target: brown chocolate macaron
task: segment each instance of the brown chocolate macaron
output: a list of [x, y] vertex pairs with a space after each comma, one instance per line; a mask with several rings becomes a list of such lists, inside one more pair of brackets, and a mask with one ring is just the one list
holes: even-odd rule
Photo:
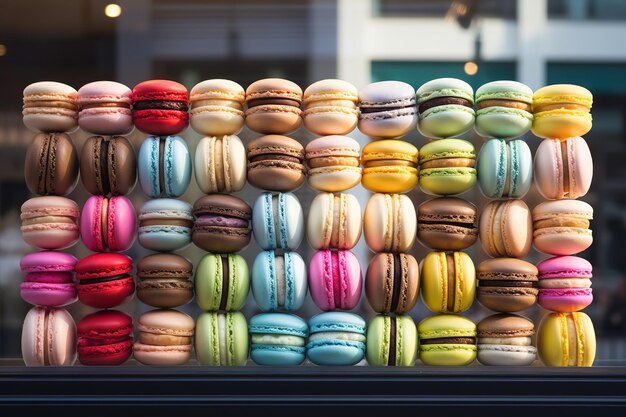
[[297, 189], [304, 183], [306, 176], [306, 168], [304, 164], [305, 153], [302, 145], [297, 141], [289, 137], [277, 135], [268, 135], [256, 138], [247, 145], [248, 165], [248, 181], [255, 187], [271, 191], [287, 192]]
[[473, 204], [459, 198], [449, 197], [442, 197], [429, 200], [421, 204], [418, 208], [418, 219], [417, 236], [421, 243], [434, 250], [453, 251], [463, 250], [473, 245], [478, 238], [477, 217], [476, 208]]
[[211, 194], [201, 198], [194, 203], [193, 210], [196, 219], [194, 225], [192, 233], [192, 239], [195, 245], [206, 251], [216, 253], [233, 253], [241, 250], [250, 243], [251, 233], [250, 221], [252, 213], [251, 207], [244, 201], [234, 196], [223, 194]]
[[535, 304], [538, 292], [537, 286], [538, 276], [538, 271], [535, 265], [520, 259], [510, 258], [497, 258], [484, 261], [478, 265], [477, 270], [478, 287], [477, 298], [482, 305], [492, 310], [500, 312], [516, 312], [526, 310]]
[[379, 253], [374, 256], [369, 265], [366, 275], [365, 283], [366, 295], [373, 310], [379, 313], [396, 313], [400, 314], [409, 312], [416, 304], [419, 293], [419, 265], [412, 255], [401, 253]]
[[191, 262], [185, 258], [176, 254], [164, 253], [160, 253], [147, 256], [141, 259], [137, 265], [137, 275], [141, 281], [137, 284], [137, 296], [144, 303], [153, 307], [170, 308], [181, 306], [190, 302], [193, 297], [193, 284], [189, 279], [193, 274], [193, 266]]
[[39, 133], [34, 138], [27, 150], [25, 161], [24, 175], [28, 189], [33, 193], [41, 195], [54, 195], [63, 196], [73, 192], [78, 180], [79, 165], [77, 151], [70, 137], [64, 133]]
[[247, 88], [245, 100], [247, 106], [245, 123], [251, 130], [265, 134], [283, 134], [291, 132], [299, 128], [302, 123], [301, 115], [302, 89], [296, 84], [287, 80], [275, 78], [269, 78], [256, 81]]
[[97, 195], [125, 195], [131, 192], [135, 185], [137, 176], [135, 151], [130, 142], [123, 136], [104, 137], [100, 136], [92, 136], [85, 143], [80, 154], [80, 169], [82, 182], [88, 192]]

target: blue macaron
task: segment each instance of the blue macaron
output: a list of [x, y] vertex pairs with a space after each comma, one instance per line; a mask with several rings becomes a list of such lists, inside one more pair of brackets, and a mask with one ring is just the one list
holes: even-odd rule
[[300, 309], [304, 304], [308, 288], [306, 266], [301, 256], [295, 252], [286, 252], [282, 254], [278, 254], [273, 251], [263, 251], [258, 254], [254, 262], [252, 270], [252, 290], [254, 298], [259, 308], [263, 311], [274, 311], [279, 310], [294, 311]]
[[164, 197], [179, 197], [186, 191], [191, 179], [192, 169], [191, 157], [186, 142], [181, 137], [175, 136], [165, 137], [147, 137], [143, 142], [140, 148], [137, 161], [139, 182], [143, 192], [151, 198]]
[[191, 241], [191, 233], [193, 225], [193, 218], [192, 207], [189, 203], [174, 199], [162, 198], [147, 201], [142, 207], [140, 211], [139, 220], [138, 241], [144, 248], [156, 251], [171, 251], [180, 249], [188, 245]]
[[269, 192], [265, 192], [258, 197], [254, 205], [252, 212], [252, 226], [255, 239], [259, 245], [264, 250], [270, 250], [280, 248], [287, 250], [294, 250], [298, 248], [303, 238], [304, 217], [301, 205], [297, 197], [291, 193], [283, 193], [273, 194]]
[[533, 163], [531, 151], [524, 140], [515, 140], [507, 141], [500, 139], [490, 139], [483, 144], [477, 159], [476, 168], [480, 190], [487, 198], [522, 198], [529, 190], [532, 183], [533, 171]]
[[251, 335], [251, 350], [250, 355], [252, 360], [259, 365], [280, 366], [290, 366], [302, 364], [306, 356], [305, 340], [308, 335], [308, 327], [305, 321], [297, 316], [284, 313], [264, 313], [252, 317], [249, 323], [249, 331]]
[[309, 322], [310, 335], [307, 347], [307, 354], [310, 361], [318, 365], [355, 365], [364, 358], [366, 347], [366, 323], [360, 316], [345, 312], [324, 312], [311, 318]]

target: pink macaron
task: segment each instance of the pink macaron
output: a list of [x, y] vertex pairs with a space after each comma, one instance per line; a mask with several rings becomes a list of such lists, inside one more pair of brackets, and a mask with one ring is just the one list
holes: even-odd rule
[[27, 243], [38, 248], [52, 250], [68, 248], [76, 243], [79, 238], [79, 228], [78, 224], [79, 208], [75, 201], [59, 196], [44, 196], [28, 199], [21, 207], [21, 229], [23, 240]]
[[73, 277], [74, 268], [77, 261], [75, 257], [67, 253], [52, 251], [43, 251], [25, 255], [20, 262], [20, 270], [26, 274], [20, 286], [20, 294], [23, 300], [33, 305], [52, 307], [59, 307], [74, 303], [77, 299], [77, 289]]
[[108, 250], [116, 252], [128, 250], [135, 239], [137, 222], [134, 208], [129, 199], [123, 196], [103, 197], [105, 196], [94, 195], [89, 198], [83, 208], [81, 220], [81, 237], [85, 246], [92, 251], [102, 252]]
[[78, 90], [78, 103], [80, 111], [78, 121], [79, 125], [83, 130], [99, 135], [123, 135], [129, 133], [133, 130], [133, 120], [131, 108], [132, 102], [132, 91], [126, 86], [120, 83], [109, 81], [97, 81], [86, 84]]
[[319, 308], [325, 311], [338, 309], [343, 310], [350, 310], [356, 307], [361, 297], [363, 280], [360, 265], [355, 255], [349, 250], [332, 251], [327, 249], [315, 253], [309, 264], [309, 286], [312, 299]]
[[539, 288], [538, 303], [545, 309], [557, 312], [573, 312], [581, 310], [590, 305], [593, 299], [591, 286], [592, 266], [587, 260], [574, 256], [558, 256], [541, 261], [537, 266], [539, 273]]

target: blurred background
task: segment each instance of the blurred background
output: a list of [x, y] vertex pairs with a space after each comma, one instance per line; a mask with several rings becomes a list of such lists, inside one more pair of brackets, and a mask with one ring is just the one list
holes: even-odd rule
[[[594, 182], [585, 200], [594, 205], [594, 245], [582, 255], [594, 264], [594, 303], [585, 310], [594, 320], [598, 337], [597, 365], [626, 365], [626, 163], [626, 1], [618, 0], [340, 0], [281, 1], [229, 0], [139, 0], [115, 2], [103, 0], [3, 0], [0, 4], [0, 81], [3, 90], [0, 106], [0, 358], [19, 358], [21, 323], [29, 307], [19, 296], [19, 259], [32, 249], [21, 241], [19, 213], [21, 204], [31, 196], [24, 183], [23, 164], [26, 148], [34, 134], [21, 124], [22, 88], [35, 81], [52, 80], [67, 83], [77, 89], [93, 80], [115, 80], [132, 87], [145, 79], [160, 78], [176, 80], [190, 88], [202, 79], [229, 78], [245, 86], [266, 76], [291, 79], [303, 88], [322, 78], [341, 78], [361, 87], [372, 81], [393, 79], [407, 81], [416, 88], [429, 79], [454, 76], [468, 81], [475, 89], [486, 82], [501, 79], [519, 80], [534, 89], [553, 83], [575, 83], [594, 92], [593, 129], [586, 137], [594, 158]], [[354, 251], [361, 260], [364, 274], [371, 254], [362, 239]], [[137, 300], [120, 308], [136, 316], [148, 308]], [[476, 302], [467, 315], [477, 321], [490, 314]], [[248, 186], [237, 195], [252, 204], [260, 191]], [[196, 264], [204, 253], [192, 246], [180, 252]], [[189, 128], [181, 135], [187, 139], [192, 154], [200, 137]], [[305, 209], [315, 193], [305, 186], [297, 192]], [[476, 189], [461, 196], [482, 207], [486, 202]], [[192, 203], [201, 195], [194, 180], [183, 198]], [[359, 186], [349, 191], [358, 196], [363, 210], [370, 194]], [[69, 308], [77, 321], [92, 310], [76, 304]], [[478, 243], [468, 251], [477, 265], [485, 256]], [[80, 184], [70, 196], [82, 205], [88, 196]], [[260, 249], [254, 241], [243, 253], [250, 264]], [[138, 210], [145, 199], [138, 186], [130, 196]], [[430, 314], [420, 302], [412, 314], [417, 322]], [[416, 131], [405, 138], [420, 148], [426, 141]], [[531, 208], [542, 200], [533, 188], [525, 199]], [[298, 313], [306, 318], [319, 311], [309, 299], [307, 308]], [[305, 143], [313, 137], [303, 129], [290, 135]], [[148, 253], [136, 244], [127, 254], [137, 259]], [[357, 312], [369, 319], [373, 315], [364, 299]], [[79, 150], [88, 135], [80, 131], [72, 135]], [[420, 260], [428, 251], [417, 242], [412, 253]], [[427, 199], [417, 188], [409, 194], [416, 204]], [[79, 242], [71, 251], [79, 258], [89, 253]], [[299, 251], [307, 261], [313, 255], [305, 240]], [[137, 130], [130, 137], [137, 150], [144, 136]], [[470, 132], [465, 137], [473, 141], [478, 151], [483, 139]], [[536, 307], [524, 313], [537, 321], [543, 313]], [[534, 152], [540, 140], [529, 133], [526, 138]], [[246, 143], [257, 135], [246, 129], [239, 135]], [[200, 312], [193, 303], [182, 309], [195, 317]], [[527, 260], [535, 263], [545, 257], [532, 250]], [[251, 295], [245, 313], [249, 317], [256, 312]], [[356, 131], [350, 134], [364, 144], [369, 140]]]

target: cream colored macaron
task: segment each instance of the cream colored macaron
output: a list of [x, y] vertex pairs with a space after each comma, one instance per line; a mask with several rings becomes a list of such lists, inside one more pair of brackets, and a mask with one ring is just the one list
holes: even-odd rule
[[367, 245], [373, 252], [408, 252], [412, 247], [416, 238], [417, 220], [415, 208], [412, 202], [407, 196], [400, 194], [388, 194], [376, 193], [370, 198], [364, 211], [364, 234]]
[[216, 193], [231, 193], [239, 191], [245, 186], [246, 180], [246, 170], [247, 159], [245, 147], [237, 135], [229, 135], [227, 136], [211, 136], [202, 138], [196, 148], [195, 154], [194, 169], [196, 180], [201, 191], [207, 194]]
[[355, 195], [343, 193], [339, 194], [321, 193], [314, 198], [310, 207], [307, 220], [307, 235], [309, 243], [315, 250], [327, 249], [331, 248], [344, 250], [353, 248], [361, 237], [362, 223], [361, 207]]
[[232, 135], [240, 132], [244, 124], [243, 104], [245, 99], [245, 93], [243, 87], [235, 82], [223, 79], [213, 79], [203, 81], [194, 86], [190, 92], [190, 125], [197, 132], [204, 135]]

